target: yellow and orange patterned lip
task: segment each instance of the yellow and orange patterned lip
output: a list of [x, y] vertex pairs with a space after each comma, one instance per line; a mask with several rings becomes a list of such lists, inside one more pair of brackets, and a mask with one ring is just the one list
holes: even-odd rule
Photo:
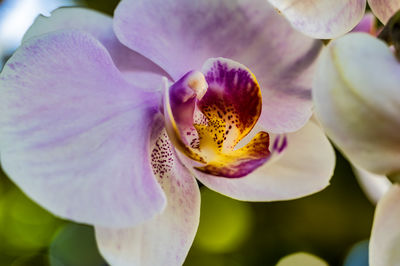
[[235, 149], [237, 145], [251, 130], [255, 125], [261, 113], [262, 100], [260, 87], [255, 77], [248, 68], [234, 61], [223, 58], [213, 58], [206, 61], [201, 72], [191, 71], [178, 81], [166, 89], [164, 97], [164, 112], [167, 132], [175, 146], [188, 157], [202, 164], [195, 169], [205, 173], [221, 177], [236, 178], [244, 176], [253, 171], [267, 161], [270, 155], [269, 146], [269, 133], [260, 131], [248, 144], [241, 148]]

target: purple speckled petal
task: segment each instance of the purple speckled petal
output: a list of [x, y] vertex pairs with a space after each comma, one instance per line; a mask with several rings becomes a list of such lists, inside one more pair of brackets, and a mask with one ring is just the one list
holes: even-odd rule
[[[287, 146], [282, 150], [278, 148], [285, 146], [283, 136], [271, 135], [271, 143], [275, 143], [276, 139], [279, 137], [277, 148], [282, 151], [280, 155], [278, 151], [271, 150], [272, 154], [277, 153], [267, 163], [260, 167], [250, 174], [242, 178], [236, 179], [218, 178], [199, 172], [192, 173], [206, 186], [220, 193], [236, 199], [250, 201], [266, 201], [285, 200], [297, 198], [317, 192], [329, 185], [329, 181], [333, 173], [335, 162], [335, 153], [324, 133], [312, 120], [306, 126], [296, 132], [287, 134]], [[181, 160], [189, 166], [193, 163], [182, 156]]]
[[164, 130], [154, 135], [160, 137], [154, 142], [152, 155], [153, 161], [153, 166], [159, 181], [167, 196], [168, 204], [164, 212], [141, 225], [131, 228], [115, 229], [96, 227], [96, 235], [97, 241], [100, 251], [106, 259], [112, 265], [139, 265], [143, 266], [166, 265], [182, 265], [192, 243], [199, 223], [200, 205], [200, 195], [197, 183], [194, 178], [186, 168], [179, 162]]
[[400, 96], [399, 92], [400, 76], [400, 65], [393, 52], [384, 42], [370, 35], [363, 33], [350, 33], [331, 42], [320, 56], [313, 86], [313, 96], [315, 104], [315, 112], [328, 135], [341, 151], [356, 165], [374, 173], [384, 175], [400, 171], [400, 122], [399, 118], [400, 110]]
[[398, 0], [368, 0], [368, 3], [375, 16], [379, 18], [382, 23], [387, 23], [391, 16], [393, 16], [400, 8], [400, 1]]
[[366, 6], [366, 0], [268, 0], [281, 13], [291, 22], [294, 27], [305, 34], [315, 38], [324, 39], [331, 39], [349, 32], [362, 19]]
[[371, 266], [393, 266], [398, 265], [400, 258], [400, 228], [399, 224], [400, 218], [400, 185], [395, 183], [391, 188], [378, 203], [375, 214], [369, 247], [369, 262]]
[[46, 17], [41, 15], [37, 17], [33, 24], [25, 34], [23, 41], [25, 41], [36, 36], [54, 31], [66, 29], [71, 29], [80, 30], [91, 34], [103, 44], [110, 54], [115, 64], [125, 78], [136, 86], [148, 90], [158, 90], [161, 79], [161, 76], [169, 76], [161, 68], [145, 57], [121, 44], [116, 37], [113, 31], [112, 24], [112, 18], [106, 15], [93, 10], [76, 7], [67, 7], [65, 8], [60, 8], [52, 12], [50, 17]]
[[59, 216], [79, 222], [111, 227], [116, 226], [132, 226], [151, 218], [165, 208], [165, 195], [154, 177], [148, 156], [150, 132], [160, 99], [156, 94], [144, 92], [124, 80], [107, 51], [100, 43], [90, 35], [75, 31], [60, 31], [30, 39], [25, 42], [9, 60], [0, 76], [0, 146], [2, 167], [12, 180], [30, 197], [48, 210]]
[[263, 109], [260, 120], [267, 131], [278, 133], [296, 130], [305, 124], [311, 115], [310, 93], [313, 63], [318, 54], [321, 47], [321, 42], [307, 37], [293, 29], [283, 16], [279, 15], [265, 0], [247, 0], [241, 1], [223, 0], [219, 1], [211, 0], [123, 0], [116, 9], [114, 19], [114, 28], [117, 36], [122, 43], [149, 58], [165, 69], [170, 74], [174, 80], [178, 80], [187, 72], [193, 70], [200, 70], [204, 62], [209, 58], [222, 57], [232, 59], [247, 66], [256, 76], [262, 89], [263, 103]]

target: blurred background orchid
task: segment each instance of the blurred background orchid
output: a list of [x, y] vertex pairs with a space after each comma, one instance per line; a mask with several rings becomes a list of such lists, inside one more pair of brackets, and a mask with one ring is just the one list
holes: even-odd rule
[[369, 262], [371, 266], [384, 266], [399, 265], [400, 229], [398, 225], [400, 220], [400, 188], [398, 183], [400, 179], [400, 140], [399, 133], [400, 93], [399, 31], [400, 13], [396, 13], [380, 31], [377, 37], [368, 25], [361, 32], [351, 33], [332, 41], [320, 56], [313, 86], [313, 94], [316, 114], [332, 140], [343, 153], [354, 165], [355, 172], [362, 186], [373, 201], [378, 202], [374, 220], [369, 248], [370, 253]]
[[400, 7], [400, 1], [396, 0], [334, 0], [336, 1], [328, 0], [267, 0], [272, 4], [291, 22], [294, 27], [305, 34], [315, 38], [326, 39], [330, 39], [338, 37], [350, 31], [360, 22], [364, 15], [368, 3], [370, 8], [374, 14], [382, 23], [386, 23], [389, 19]]

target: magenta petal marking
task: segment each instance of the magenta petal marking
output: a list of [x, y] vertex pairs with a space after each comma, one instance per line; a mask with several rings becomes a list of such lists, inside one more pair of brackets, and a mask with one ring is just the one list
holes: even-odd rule
[[201, 101], [199, 101], [199, 108], [204, 110], [212, 106], [217, 108], [222, 112], [221, 116], [227, 113], [232, 113], [232, 116], [228, 116], [228, 120], [231, 120], [238, 128], [241, 134], [245, 135], [253, 128], [261, 113], [261, 95], [259, 86], [253, 74], [245, 68], [235, 66], [234, 68], [228, 64], [233, 63], [226, 60], [217, 59], [208, 61], [207, 63], [213, 62], [212, 64], [205, 74], [206, 80], [209, 85], [209, 89]]
[[283, 152], [286, 148], [288, 144], [287, 138], [286, 135], [278, 135], [275, 139], [273, 144], [272, 151], [273, 152], [275, 151], [279, 153]]

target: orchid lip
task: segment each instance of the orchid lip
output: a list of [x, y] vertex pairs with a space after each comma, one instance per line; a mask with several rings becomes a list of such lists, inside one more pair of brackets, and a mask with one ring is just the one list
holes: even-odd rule
[[[190, 71], [179, 80], [170, 86], [166, 82], [164, 94], [164, 109], [166, 129], [169, 136], [176, 148], [191, 159], [203, 165], [194, 168], [210, 175], [232, 178], [242, 177], [248, 174], [266, 162], [270, 157], [269, 144], [269, 135], [265, 132], [260, 132], [245, 146], [237, 149], [235, 148], [239, 141], [249, 133], [256, 123], [261, 113], [262, 104], [260, 87], [255, 77], [248, 68], [234, 61], [223, 58], [211, 58], [205, 62], [202, 71]], [[286, 142], [285, 137], [279, 145], [280, 152], [284, 149]]]

